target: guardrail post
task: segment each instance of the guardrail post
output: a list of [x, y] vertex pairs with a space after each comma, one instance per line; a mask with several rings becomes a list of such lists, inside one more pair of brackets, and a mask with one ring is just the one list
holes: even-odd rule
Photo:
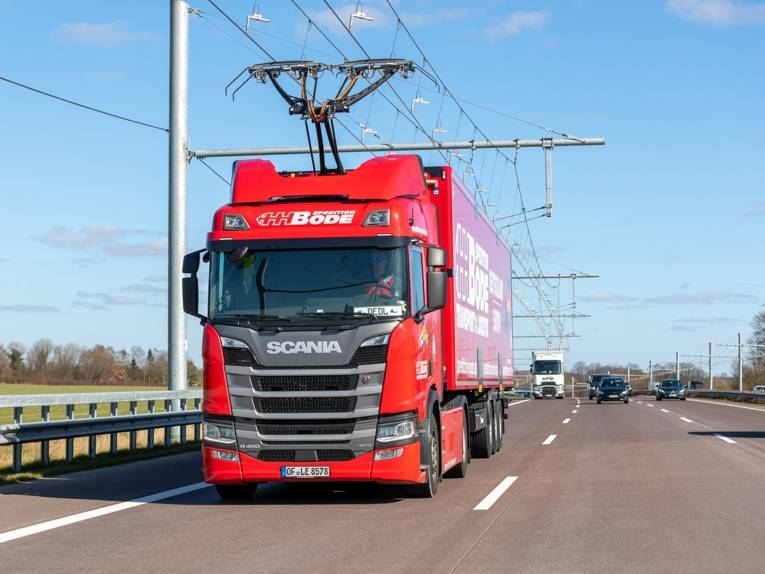
[[[40, 460], [41, 466], [46, 467], [49, 465], [49, 441], [45, 440], [41, 442]], [[41, 406], [41, 420], [46, 422], [50, 421], [50, 406], [46, 405]]]
[[[151, 449], [154, 447], [155, 437], [155, 430], [156, 429], [152, 428], [147, 430], [147, 448]], [[155, 413], [155, 400], [149, 400], [147, 404], [147, 411], [151, 414]]]
[[[201, 426], [199, 422], [194, 425], [194, 440], [197, 442], [201, 440]], [[201, 400], [197, 398], [198, 399], [194, 399], [194, 404], [195, 410], [200, 410]]]
[[[12, 468], [13, 472], [20, 472], [22, 465], [22, 444], [13, 444], [13, 457]], [[14, 407], [13, 412], [14, 424], [21, 424], [23, 421], [23, 407]]]
[[[180, 430], [180, 443], [183, 444], [186, 442], [187, 429], [186, 425], [181, 425]], [[183, 398], [185, 399], [180, 399], [180, 411], [186, 411], [187, 405], [187, 399]]]
[[[73, 461], [74, 455], [74, 438], [66, 438], [65, 441], [65, 457], [67, 462], [70, 463]], [[66, 420], [74, 420], [74, 415], [75, 405], [69, 403], [66, 407]]]
[[[118, 433], [110, 433], [110, 452], [113, 456], [117, 454], [118, 446]], [[118, 412], [118, 402], [110, 402], [110, 416], [117, 416]]]
[[[88, 446], [88, 455], [90, 459], [95, 458], [96, 454], [96, 443], [97, 435], [89, 435], [88, 438], [89, 443]], [[89, 403], [89, 418], [97, 418], [97, 403]]]
[[[164, 446], [167, 448], [171, 446], [172, 442], [172, 430], [171, 432], [172, 427], [164, 427]], [[164, 411], [167, 413], [171, 412], [172, 406], [172, 400], [164, 400]]]
[[[129, 448], [131, 451], [137, 449], [137, 431], [130, 431], [129, 438]], [[135, 416], [137, 413], [137, 401], [129, 401], [129, 412], [131, 416]]]

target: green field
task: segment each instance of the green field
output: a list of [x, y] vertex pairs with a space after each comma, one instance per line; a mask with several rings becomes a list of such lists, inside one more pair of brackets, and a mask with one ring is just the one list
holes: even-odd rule
[[84, 385], [54, 385], [32, 384], [20, 384], [0, 383], [0, 396], [9, 395], [53, 394], [80, 393], [91, 392], [95, 393], [104, 392], [125, 392], [151, 390], [166, 390], [166, 387], [150, 386], [106, 386]]

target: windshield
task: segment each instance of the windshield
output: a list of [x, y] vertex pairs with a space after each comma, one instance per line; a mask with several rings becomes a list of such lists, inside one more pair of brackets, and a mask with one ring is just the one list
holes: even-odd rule
[[623, 380], [619, 379], [606, 379], [601, 382], [601, 386], [606, 387], [623, 387], [625, 386], [625, 382]]
[[534, 374], [561, 374], [561, 361], [534, 361], [532, 369]]
[[678, 388], [682, 386], [680, 382], [680, 381], [671, 380], [669, 381], [662, 381], [661, 383], [661, 387], [664, 388]]
[[402, 247], [389, 249], [367, 248], [347, 248], [276, 250], [261, 250], [239, 247], [230, 251], [213, 251], [210, 272], [209, 311], [210, 319], [245, 318], [288, 321], [379, 316], [394, 318], [403, 317], [407, 310], [407, 295], [406, 250]]

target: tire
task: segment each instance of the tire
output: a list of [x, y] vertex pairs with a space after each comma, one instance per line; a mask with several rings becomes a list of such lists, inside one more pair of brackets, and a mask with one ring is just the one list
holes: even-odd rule
[[626, 404], [629, 404], [629, 400], [628, 398], [623, 401], [625, 405]]
[[656, 401], [661, 401], [662, 399], [662, 398], [657, 396], [656, 399]]
[[601, 404], [602, 403], [601, 399], [597, 399], [597, 404]]
[[503, 435], [504, 431], [503, 416], [503, 410], [501, 400], [495, 401], [495, 414], [496, 426], [494, 435], [495, 439], [495, 452], [499, 452], [501, 450], [503, 443]]
[[494, 451], [493, 422], [493, 409], [491, 409], [491, 404], [488, 400], [485, 404], [487, 411], [487, 424], [485, 428], [472, 434], [470, 440], [470, 445], [471, 455], [476, 458], [489, 458]]
[[686, 397], [683, 397], [681, 400], [685, 401], [686, 399]]
[[452, 478], [463, 478], [466, 476], [470, 459], [470, 449], [468, 425], [467, 417], [463, 410], [463, 424], [462, 461], [444, 474], [445, 477]]
[[257, 484], [236, 484], [232, 485], [228, 484], [217, 484], [215, 487], [220, 498], [225, 501], [245, 501], [252, 500], [256, 492]]
[[441, 477], [441, 463], [440, 459], [441, 449], [439, 426], [435, 416], [430, 414], [428, 441], [425, 447], [428, 454], [427, 460], [428, 468], [426, 475], [426, 481], [421, 484], [407, 485], [404, 492], [409, 496], [415, 498], [432, 498], [436, 496]]

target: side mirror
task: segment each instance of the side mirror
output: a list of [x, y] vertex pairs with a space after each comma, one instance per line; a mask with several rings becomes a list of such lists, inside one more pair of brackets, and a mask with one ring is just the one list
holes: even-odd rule
[[185, 274], [190, 274], [191, 276], [182, 278], [182, 287], [183, 309], [185, 313], [198, 318], [204, 323], [208, 319], [198, 312], [199, 299], [199, 295], [197, 273], [199, 268], [200, 258], [200, 254], [206, 250], [202, 249], [185, 255], [183, 260], [182, 271]]
[[427, 271], [427, 311], [434, 311], [443, 308], [446, 302], [447, 282], [447, 273], [442, 271]]
[[433, 247], [429, 247], [427, 254], [427, 267], [442, 267], [446, 266], [446, 252], [444, 249]]

